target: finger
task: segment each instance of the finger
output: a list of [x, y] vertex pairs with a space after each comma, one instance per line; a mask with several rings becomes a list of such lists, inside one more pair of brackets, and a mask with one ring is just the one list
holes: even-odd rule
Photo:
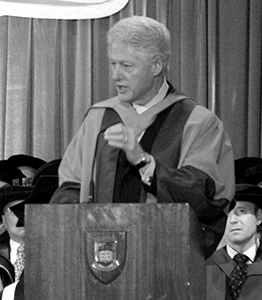
[[116, 142], [127, 143], [128, 141], [128, 136], [122, 133], [117, 134], [105, 135], [104, 134], [104, 139], [108, 141], [112, 141]]
[[125, 127], [122, 123], [118, 123], [116, 124], [111, 126], [106, 129], [105, 133], [106, 137], [107, 135], [116, 134], [123, 133], [125, 129]]
[[110, 127], [105, 131], [104, 136], [105, 140], [117, 142], [126, 143], [128, 142], [128, 136], [127, 131], [124, 125], [122, 124], [117, 124]]

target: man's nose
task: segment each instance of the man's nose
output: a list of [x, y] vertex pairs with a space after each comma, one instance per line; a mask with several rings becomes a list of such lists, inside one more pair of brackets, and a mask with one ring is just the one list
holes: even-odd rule
[[234, 212], [231, 216], [230, 221], [230, 223], [236, 223], [237, 221], [237, 216]]
[[115, 65], [113, 69], [112, 70], [112, 79], [114, 80], [118, 80], [122, 78], [122, 70], [120, 65]]

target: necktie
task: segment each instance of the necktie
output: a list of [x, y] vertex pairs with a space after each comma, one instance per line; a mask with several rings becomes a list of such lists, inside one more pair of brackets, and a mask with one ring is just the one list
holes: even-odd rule
[[233, 300], [237, 300], [239, 297], [240, 292], [243, 285], [246, 279], [247, 275], [247, 265], [246, 263], [249, 259], [246, 255], [239, 253], [233, 257], [234, 260], [237, 264], [230, 275], [229, 285], [229, 289], [231, 296]]
[[24, 249], [24, 245], [25, 244], [21, 245], [17, 248], [17, 258], [14, 264], [15, 274], [15, 281], [18, 281], [23, 271], [24, 267], [25, 260]]

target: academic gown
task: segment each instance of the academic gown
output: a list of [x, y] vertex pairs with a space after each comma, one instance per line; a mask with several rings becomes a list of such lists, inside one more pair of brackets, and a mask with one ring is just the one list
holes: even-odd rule
[[[67, 149], [59, 168], [59, 187], [51, 199], [51, 203], [68, 203], [89, 202], [90, 196], [91, 184], [95, 176], [95, 188], [99, 186], [98, 192], [101, 197], [93, 197], [90, 202], [111, 202], [116, 203], [129, 202], [147, 202], [147, 195], [153, 195], [158, 203], [189, 203], [195, 212], [204, 229], [206, 240], [206, 257], [214, 251], [222, 236], [226, 220], [224, 210], [233, 197], [234, 193], [234, 162], [232, 146], [221, 121], [209, 110], [188, 99], [170, 86], [165, 99], [145, 112], [139, 115], [126, 104], [119, 101], [117, 97], [98, 104], [90, 109], [81, 127]], [[127, 161], [123, 152], [116, 149], [108, 155], [110, 148], [103, 139], [103, 133], [106, 128], [118, 122], [122, 122], [126, 125], [132, 127], [138, 135], [145, 131], [141, 141], [142, 148], [154, 157], [156, 164], [156, 168], [152, 178], [152, 184], [148, 186], [142, 182], [138, 171]], [[112, 182], [104, 185], [107, 168], [113, 160], [117, 166], [115, 173], [111, 176]], [[99, 169], [100, 158], [106, 158], [112, 155], [113, 159], [104, 163]], [[146, 125], [142, 122], [148, 117], [149, 121]], [[130, 200], [127, 195], [133, 195]]]
[[[206, 260], [206, 300], [226, 300], [226, 278], [230, 275], [234, 268], [235, 263], [230, 257], [224, 247], [214, 252], [214, 254]], [[254, 262], [248, 266], [247, 271], [247, 279], [244, 284], [241, 290], [239, 300], [262, 300], [262, 247], [260, 246], [257, 251], [257, 253]]]

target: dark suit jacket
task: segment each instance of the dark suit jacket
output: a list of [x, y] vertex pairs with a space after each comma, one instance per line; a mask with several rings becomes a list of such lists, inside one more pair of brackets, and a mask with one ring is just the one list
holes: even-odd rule
[[10, 239], [7, 231], [0, 236], [0, 275], [3, 287], [4, 287], [14, 282], [15, 275], [14, 274], [14, 268], [11, 262], [10, 261], [10, 246], [9, 241]]
[[0, 250], [0, 274], [1, 280], [3, 287], [4, 287], [14, 282], [14, 268], [8, 257], [2, 252]]
[[14, 300], [24, 300], [24, 272], [23, 272], [18, 283], [16, 287]]
[[[225, 248], [222, 248], [214, 252], [214, 253], [211, 257], [206, 260], [206, 300], [224, 300], [226, 296], [226, 277], [228, 277], [234, 268], [235, 264], [233, 260], [228, 255]], [[260, 244], [254, 263], [250, 264], [247, 269], [248, 277], [242, 288], [239, 300], [262, 300], [262, 247]]]
[[[14, 296], [14, 300], [24, 300], [24, 272], [21, 276], [21, 277], [17, 285], [16, 286], [15, 292]], [[0, 294], [0, 300], [2, 300], [2, 298], [3, 290]], [[12, 300], [13, 300], [13, 299], [9, 299]]]

